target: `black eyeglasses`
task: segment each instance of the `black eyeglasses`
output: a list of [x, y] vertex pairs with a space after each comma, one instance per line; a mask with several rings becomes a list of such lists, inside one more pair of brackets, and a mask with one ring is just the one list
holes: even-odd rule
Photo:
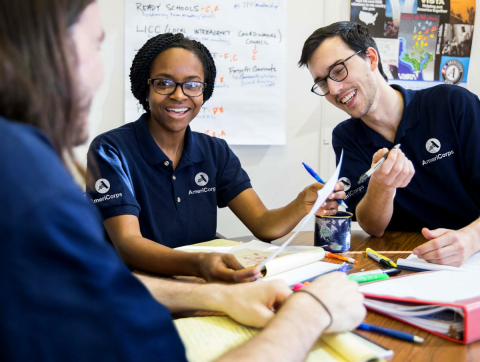
[[206, 87], [207, 83], [197, 81], [177, 82], [173, 81], [169, 79], [159, 78], [153, 79], [148, 79], [147, 83], [152, 85], [155, 92], [162, 95], [169, 95], [173, 94], [176, 90], [177, 86], [181, 87], [182, 91], [186, 96], [195, 97], [202, 95]]
[[336, 82], [340, 82], [344, 80], [348, 75], [348, 71], [345, 63], [350, 59], [364, 50], [360, 50], [351, 56], [347, 58], [341, 62], [337, 64], [330, 70], [328, 75], [324, 78], [316, 82], [310, 91], [320, 96], [326, 96], [330, 91], [328, 85], [327, 79], [329, 78]]

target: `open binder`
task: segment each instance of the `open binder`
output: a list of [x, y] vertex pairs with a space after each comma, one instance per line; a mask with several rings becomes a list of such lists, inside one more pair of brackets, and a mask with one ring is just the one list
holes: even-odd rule
[[461, 273], [449, 271], [440, 271], [411, 274], [382, 281], [368, 283], [361, 286], [360, 290], [365, 297], [365, 306], [369, 309], [428, 331], [439, 336], [458, 343], [466, 344], [480, 339], [480, 281], [477, 273]]

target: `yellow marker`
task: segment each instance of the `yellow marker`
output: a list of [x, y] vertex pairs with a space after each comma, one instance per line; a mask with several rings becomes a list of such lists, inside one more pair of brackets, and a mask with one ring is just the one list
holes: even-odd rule
[[397, 266], [397, 264], [395, 263], [390, 259], [376, 252], [372, 249], [367, 247], [366, 252], [370, 252], [381, 258], [389, 263], [392, 267], [396, 268]]

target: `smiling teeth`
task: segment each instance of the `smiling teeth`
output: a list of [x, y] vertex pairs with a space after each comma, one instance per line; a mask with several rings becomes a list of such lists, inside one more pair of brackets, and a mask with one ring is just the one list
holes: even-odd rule
[[178, 109], [172, 108], [167, 108], [167, 109], [169, 112], [182, 113], [187, 111], [189, 109], [187, 108], [176, 108]]
[[356, 94], [356, 90], [354, 91], [345, 97], [340, 100], [343, 104], [345, 104], [349, 102], [355, 95]]

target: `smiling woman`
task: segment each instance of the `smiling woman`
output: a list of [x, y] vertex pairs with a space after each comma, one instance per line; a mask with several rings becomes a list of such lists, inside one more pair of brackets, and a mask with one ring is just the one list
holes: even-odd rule
[[[169, 249], [176, 247], [215, 239], [217, 220], [217, 207], [229, 207], [257, 238], [268, 241], [278, 238], [291, 231], [310, 210], [317, 197], [316, 191], [323, 186], [317, 183], [307, 188], [290, 204], [280, 209], [268, 210], [253, 190], [248, 176], [242, 168], [239, 160], [224, 140], [193, 132], [189, 125], [199, 113], [202, 106], [213, 94], [216, 72], [215, 64], [209, 51], [199, 42], [185, 38], [182, 34], [161, 34], [149, 40], [138, 52], [131, 68], [132, 92], [146, 111], [137, 121], [100, 135], [91, 144], [88, 156], [89, 177], [87, 181], [87, 189], [91, 199], [101, 211], [106, 229], [115, 247], [126, 264], [131, 267], [164, 274], [200, 276], [210, 281], [218, 279], [233, 282], [256, 280], [260, 274], [256, 268], [244, 269], [232, 255], [211, 253], [188, 253]], [[332, 196], [320, 211], [322, 215], [335, 213], [339, 206]], [[340, 182], [335, 198], [342, 198], [346, 195]], [[108, 181], [108, 189], [97, 187], [99, 179]], [[122, 195], [116, 198], [104, 198], [105, 193]]]

